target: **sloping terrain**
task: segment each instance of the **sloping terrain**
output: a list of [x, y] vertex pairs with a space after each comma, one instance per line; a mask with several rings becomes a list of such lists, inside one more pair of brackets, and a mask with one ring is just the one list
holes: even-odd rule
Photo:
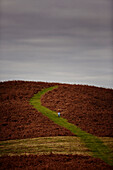
[[109, 89], [100, 88], [88, 86], [74, 85], [62, 85], [52, 91], [47, 93], [43, 96], [41, 101], [44, 106], [50, 109], [58, 112], [58, 109], [60, 109], [61, 115], [62, 117], [67, 119], [69, 122], [74, 124], [81, 128], [83, 130], [96, 136], [101, 136], [105, 137], [106, 136], [113, 137], [113, 90]]
[[69, 131], [64, 128], [60, 127], [51, 121], [45, 116], [41, 113], [35, 110], [29, 103], [30, 98], [36, 93], [42, 89], [45, 88], [55, 85], [51, 83], [44, 83], [38, 82], [40, 83], [32, 82], [12, 81], [13, 82], [8, 82], [0, 83], [0, 115], [0, 140], [18, 139], [29, 138], [45, 136], [70, 136], [74, 135]]
[[[59, 126], [54, 123], [41, 113], [35, 110], [29, 103], [30, 100], [33, 95], [43, 89], [46, 88], [57, 85], [57, 83], [28, 82], [18, 81], [13, 81], [9, 82], [0, 83], [0, 108], [1, 112], [0, 119], [0, 141], [11, 139], [19, 139], [39, 137], [56, 136], [75, 136], [74, 134], [64, 128]], [[65, 118], [70, 122], [76, 125], [85, 131], [93, 134], [99, 136], [113, 136], [113, 112], [112, 114], [113, 106], [113, 90], [101, 88], [87, 86], [77, 85], [70, 85], [58, 84], [59, 88], [49, 92], [42, 97], [42, 104], [52, 110], [56, 111], [60, 108], [61, 116]], [[64, 169], [113, 169], [111, 167], [99, 159], [93, 158], [88, 156], [68, 155], [57, 155], [52, 154], [48, 155], [33, 155], [15, 156], [11, 157], [7, 156], [4, 156], [0, 158], [1, 169]]]
[[38, 93], [33, 96], [30, 101], [30, 105], [31, 103], [34, 107], [35, 108], [50, 119], [51, 120], [60, 126], [65, 128], [69, 130], [80, 138], [87, 147], [92, 153], [92, 154], [95, 158], [99, 158], [109, 164], [113, 166], [113, 154], [110, 148], [104, 145], [104, 143], [97, 137], [96, 136], [86, 132], [80, 129], [80, 128], [73, 124], [68, 122], [68, 120], [61, 117], [59, 119], [58, 113], [49, 109], [46, 107], [42, 105], [41, 100], [42, 96], [48, 92], [49, 92], [54, 89], [58, 88], [58, 86], [54, 86], [42, 90]]

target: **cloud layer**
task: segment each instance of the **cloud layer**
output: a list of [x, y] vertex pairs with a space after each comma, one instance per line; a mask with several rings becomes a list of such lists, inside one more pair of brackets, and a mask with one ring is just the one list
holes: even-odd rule
[[113, 82], [112, 75], [113, 74], [112, 65], [112, 5], [110, 0], [94, 0], [96, 1], [90, 0], [43, 0], [39, 1], [35, 0], [21, 0], [17, 1], [13, 0], [2, 0], [1, 3], [0, 33], [1, 37], [0, 46], [0, 80], [18, 79], [31, 80], [54, 81], [75, 83], [90, 84], [100, 86], [109, 87], [113, 87]]

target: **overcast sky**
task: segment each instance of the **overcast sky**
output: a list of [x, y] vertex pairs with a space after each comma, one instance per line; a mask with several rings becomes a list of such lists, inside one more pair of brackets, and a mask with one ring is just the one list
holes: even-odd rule
[[112, 7], [111, 0], [1, 0], [0, 3], [0, 69], [0, 81], [7, 80], [20, 80], [51, 81], [72, 83], [79, 84], [85, 84], [113, 88], [113, 56], [112, 47], [113, 43], [112, 30]]

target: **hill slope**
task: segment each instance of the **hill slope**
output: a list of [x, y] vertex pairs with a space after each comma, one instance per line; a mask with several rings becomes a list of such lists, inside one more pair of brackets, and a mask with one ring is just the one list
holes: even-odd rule
[[[73, 136], [74, 134], [64, 128], [62, 128], [55, 124], [46, 117], [29, 105], [29, 101], [32, 96], [36, 93], [38, 93], [41, 89], [56, 85], [57, 83], [30, 82], [19, 81], [11, 81], [7, 82], [0, 83], [0, 108], [1, 112], [0, 121], [0, 129], [1, 127], [0, 136], [0, 140], [16, 139], [36, 137], [45, 136]], [[112, 137], [113, 135], [113, 90], [88, 86], [59, 84], [58, 89], [54, 89], [53, 91], [49, 92], [42, 97], [42, 104], [52, 110], [58, 111], [60, 108], [62, 117], [66, 118], [70, 122], [78, 126], [83, 130], [93, 134], [97, 136], [107, 136]]]
[[0, 140], [18, 139], [29, 138], [45, 136], [73, 136], [74, 134], [64, 128], [62, 128], [57, 125], [51, 121], [45, 116], [41, 113], [35, 110], [29, 103], [31, 97], [36, 93], [42, 89], [45, 88], [55, 85], [55, 84], [50, 83], [34, 82], [12, 81], [8, 82], [0, 83], [0, 97], [1, 95], [0, 102], [0, 115], [0, 130], [1, 128], [0, 135]]
[[[43, 89], [53, 86], [58, 85], [59, 87], [53, 91], [49, 92], [42, 97], [42, 104], [52, 110], [58, 111], [60, 109], [62, 117], [66, 118], [70, 122], [78, 126], [82, 129], [88, 132], [98, 136], [113, 136], [113, 112], [112, 114], [113, 106], [113, 90], [107, 89], [88, 86], [76, 85], [70, 85], [54, 83], [33, 82], [15, 81], [7, 82], [0, 83], [0, 108], [1, 112], [0, 121], [0, 140], [17, 139], [26, 138], [30, 138], [46, 136], [74, 136], [74, 134], [64, 128], [57, 125], [50, 120], [39, 112], [34, 109], [29, 103], [30, 100], [33, 95]], [[52, 154], [48, 155], [36, 155], [12, 156], [14, 157], [6, 156], [0, 157], [0, 161], [2, 169], [6, 169], [19, 168], [23, 169], [28, 168], [32, 169], [36, 168], [40, 169], [44, 168], [49, 169], [58, 169], [59, 167], [62, 169], [85, 169], [83, 168], [92, 169], [112, 169], [112, 167], [108, 165], [99, 159], [96, 159], [88, 156], [68, 155], [57, 155]]]
[[76, 85], [62, 85], [55, 89], [50, 92], [47, 93], [43, 96], [41, 101], [44, 106], [52, 110], [57, 111], [60, 109], [62, 117], [67, 119], [69, 122], [74, 124], [81, 128], [83, 130], [96, 136], [106, 136], [113, 137], [113, 90], [88, 86]]

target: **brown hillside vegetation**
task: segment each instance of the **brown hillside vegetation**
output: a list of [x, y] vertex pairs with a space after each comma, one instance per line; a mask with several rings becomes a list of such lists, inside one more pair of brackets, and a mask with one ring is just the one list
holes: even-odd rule
[[21, 156], [11, 156], [13, 157], [5, 156], [0, 158], [1, 170], [6, 170], [18, 169], [36, 170], [34, 169], [43, 170], [80, 170], [85, 170], [83, 169], [92, 170], [101, 170], [99, 169], [106, 170], [110, 170], [113, 168], [102, 161], [98, 159], [87, 156], [75, 155], [57, 155], [51, 154], [49, 155], [39, 155], [41, 156], [36, 155], [32, 155], [26, 156], [27, 155]]
[[49, 92], [42, 96], [42, 100], [41, 100], [43, 105], [51, 109], [51, 110], [58, 111], [58, 109], [60, 109], [61, 115], [62, 117], [67, 119], [69, 122], [74, 124], [81, 128], [83, 130], [94, 135], [99, 136], [106, 136], [113, 137], [113, 90], [111, 89], [98, 88], [96, 87], [77, 85], [61, 85], [63, 86], [59, 86], [59, 88]]
[[[70, 136], [74, 135], [69, 131], [64, 128], [62, 128], [55, 124], [46, 117], [39, 112], [34, 109], [29, 103], [30, 98], [36, 93], [37, 93], [42, 89], [52, 86], [57, 85], [54, 83], [32, 82], [15, 81], [6, 82], [0, 83], [0, 120], [0, 140], [16, 139], [37, 137], [44, 136]], [[76, 85], [69, 85], [59, 84], [59, 88], [49, 92], [42, 97], [42, 104], [51, 109], [56, 111], [61, 108], [61, 116], [65, 118], [70, 122], [78, 126], [82, 129], [88, 132], [98, 136], [106, 136], [113, 137], [113, 90], [88, 86]]]
[[[10, 81], [8, 82], [1, 82], [0, 85], [0, 140], [19, 139], [40, 137], [57, 136], [71, 136], [75, 135], [68, 130], [57, 125], [35, 109], [28, 103], [33, 95], [43, 89], [46, 88], [57, 85], [57, 83], [30, 82], [18, 81]], [[58, 89], [55, 89], [42, 96], [42, 104], [47, 107], [53, 110], [57, 111], [60, 109], [62, 117], [66, 118], [70, 122], [78, 126], [82, 129], [88, 132], [98, 136], [107, 136], [112, 137], [113, 135], [113, 90], [95, 87], [78, 85], [74, 85], [58, 84], [59, 85]], [[111, 167], [99, 159], [93, 158], [88, 156], [76, 155], [55, 155], [51, 153], [50, 155], [34, 155], [12, 156], [6, 156], [0, 157], [0, 169], [34, 169], [46, 169], [51, 170], [60, 169], [64, 170], [65, 169], [69, 170], [76, 169], [87, 169], [98, 170], [102, 169], [109, 170], [113, 168]]]
[[29, 103], [30, 99], [34, 94], [39, 92], [41, 89], [48, 88], [48, 87], [56, 85], [55, 83], [32, 82], [16, 81], [9, 81], [11, 82], [6, 82], [0, 83], [0, 140], [16, 139], [29, 138], [45, 136], [68, 136], [73, 135], [71, 132], [64, 128], [60, 127], [54, 123], [35, 109]]

